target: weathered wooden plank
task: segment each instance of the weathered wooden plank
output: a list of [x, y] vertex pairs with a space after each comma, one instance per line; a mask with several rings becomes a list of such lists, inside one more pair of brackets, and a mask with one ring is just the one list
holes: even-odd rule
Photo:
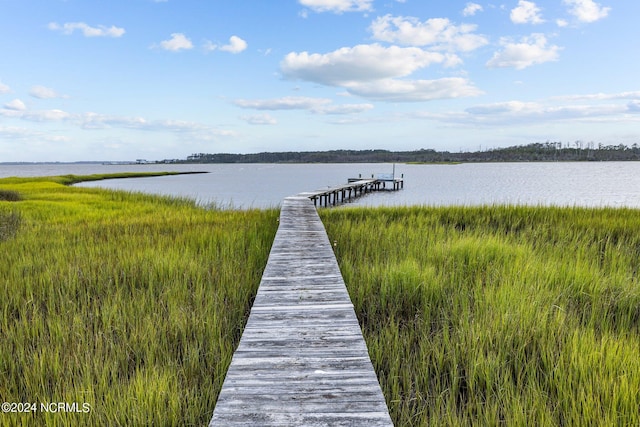
[[338, 413], [334, 412], [329, 414], [307, 413], [300, 412], [298, 413], [252, 413], [248, 416], [239, 417], [237, 413], [224, 413], [214, 416], [216, 425], [222, 425], [232, 427], [278, 426], [295, 426], [318, 427], [324, 426], [343, 427], [357, 426], [378, 427], [383, 427], [391, 425], [384, 420], [385, 416], [388, 417], [388, 413], [382, 411], [378, 413], [369, 412], [359, 413]]
[[279, 227], [250, 316], [226, 377], [209, 426], [361, 426], [392, 426], [385, 401], [371, 364], [358, 322], [330, 243], [312, 202], [305, 195], [284, 199]]

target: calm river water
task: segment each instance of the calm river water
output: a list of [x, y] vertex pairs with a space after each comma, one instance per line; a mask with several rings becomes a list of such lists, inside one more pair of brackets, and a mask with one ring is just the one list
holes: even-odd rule
[[[640, 162], [583, 162], [559, 163], [490, 163], [447, 165], [417, 165], [395, 164], [396, 176], [404, 175], [405, 183], [402, 191], [373, 193], [355, 200], [352, 205], [376, 206], [383, 205], [456, 205], [511, 204], [576, 206], [640, 207]], [[79, 184], [85, 187], [100, 187], [190, 197], [203, 204], [214, 203], [223, 207], [246, 208], [260, 208], [278, 206], [284, 197], [344, 183], [351, 177], [368, 177], [382, 173], [392, 173], [393, 164], [255, 164], [121, 165], [79, 164], [33, 164], [29, 165], [0, 165], [0, 177], [106, 173], [129, 171], [207, 171], [207, 174], [109, 180]]]

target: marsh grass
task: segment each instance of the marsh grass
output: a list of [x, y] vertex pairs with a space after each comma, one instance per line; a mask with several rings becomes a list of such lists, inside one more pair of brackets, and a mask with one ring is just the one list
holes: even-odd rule
[[22, 196], [17, 192], [16, 191], [0, 189], [0, 201], [5, 201], [14, 202], [22, 200]]
[[640, 266], [640, 216], [637, 210], [501, 206], [493, 207], [392, 208], [323, 210], [321, 214], [331, 240], [336, 242], [336, 253], [394, 422], [397, 426], [447, 425], [640, 425], [640, 286], [637, 280]]
[[207, 425], [234, 350], [238, 342], [265, 265], [277, 225], [277, 209], [240, 211], [204, 209], [191, 200], [66, 186], [78, 178], [60, 177], [56, 178], [12, 178], [0, 180], [2, 187], [24, 195], [20, 203], [0, 204], [0, 218], [20, 217], [19, 233], [0, 242], [0, 400], [11, 402], [76, 402], [90, 404], [90, 413], [58, 413], [0, 414], [0, 425]]
[[18, 211], [4, 212], [0, 211], [0, 242], [7, 240], [15, 236], [17, 233], [21, 223], [21, 217]]

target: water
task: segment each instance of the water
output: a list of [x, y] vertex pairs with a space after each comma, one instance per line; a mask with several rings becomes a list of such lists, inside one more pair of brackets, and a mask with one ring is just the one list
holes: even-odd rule
[[[394, 205], [460, 205], [509, 204], [574, 206], [640, 207], [640, 162], [587, 162], [559, 163], [490, 163], [447, 165], [396, 165], [396, 176], [404, 175], [405, 185], [402, 191], [373, 193], [357, 199], [351, 204], [367, 206]], [[232, 164], [146, 165], [53, 164], [39, 165], [0, 165], [0, 177], [106, 173], [130, 171], [207, 171], [207, 174], [97, 181], [79, 184], [85, 187], [98, 187], [190, 197], [203, 204], [214, 203], [222, 207], [259, 208], [278, 206], [284, 197], [345, 183], [348, 178], [361, 176], [365, 178], [382, 173], [391, 173], [393, 166], [389, 164]]]

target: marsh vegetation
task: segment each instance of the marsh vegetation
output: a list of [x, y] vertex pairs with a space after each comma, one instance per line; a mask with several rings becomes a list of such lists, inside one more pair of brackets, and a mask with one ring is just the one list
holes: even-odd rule
[[[640, 425], [640, 285], [640, 217], [637, 210], [503, 206], [482, 207], [345, 208], [320, 210], [352, 299], [393, 419], [397, 426], [448, 425]], [[237, 211], [198, 206], [193, 200], [67, 186], [83, 176], [0, 179], [1, 194], [19, 194], [16, 201], [0, 200], [0, 374], [0, 399], [11, 402], [74, 402], [90, 404], [90, 413], [54, 413], [2, 414], [2, 423], [23, 425], [202, 425], [208, 422], [260, 280], [277, 227], [277, 209]]]
[[0, 239], [0, 377], [0, 400], [10, 402], [74, 402], [90, 404], [89, 413], [24, 413], [2, 414], [1, 425], [203, 425], [208, 422], [261, 277], [277, 225], [277, 210], [232, 211], [198, 207], [192, 200], [64, 186], [83, 177], [52, 178], [9, 178], [0, 180], [0, 188], [22, 194], [22, 202], [0, 202], [0, 222], [3, 226], [21, 218], [10, 237]]
[[478, 207], [346, 209], [322, 210], [322, 217], [332, 241], [384, 393], [396, 426], [450, 425], [640, 425], [640, 287], [637, 279], [640, 268], [640, 217], [636, 210], [496, 206]]

